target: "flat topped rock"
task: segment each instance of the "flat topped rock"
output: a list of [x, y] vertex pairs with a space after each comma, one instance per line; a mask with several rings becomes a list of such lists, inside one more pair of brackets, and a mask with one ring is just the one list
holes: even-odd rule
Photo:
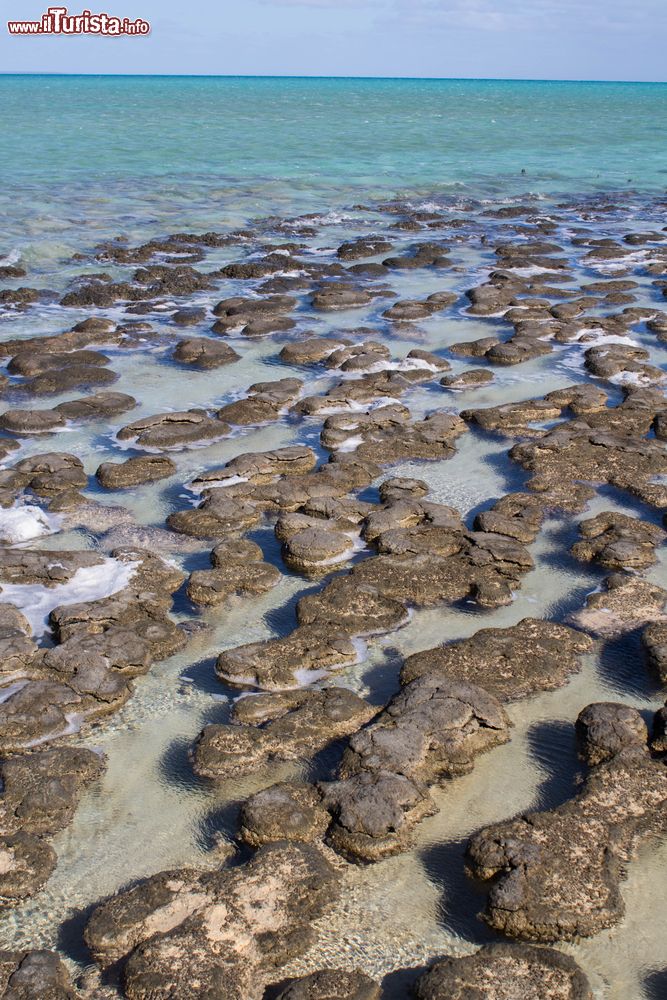
[[593, 766], [611, 759], [623, 750], [635, 749], [644, 753], [650, 736], [647, 727], [639, 711], [627, 705], [614, 703], [594, 703], [582, 710], [576, 720], [576, 731], [580, 754], [589, 765]]
[[312, 307], [318, 311], [327, 311], [344, 310], [361, 307], [370, 304], [373, 298], [372, 294], [366, 289], [333, 284], [325, 286], [312, 297]]
[[262, 452], [240, 454], [232, 459], [222, 468], [215, 468], [200, 474], [192, 483], [194, 489], [203, 488], [209, 484], [222, 486], [233, 485], [238, 482], [248, 482], [258, 484], [270, 482], [280, 476], [300, 475], [311, 471], [317, 463], [316, 455], [309, 447], [296, 445]]
[[523, 945], [494, 944], [485, 946], [472, 955], [457, 958], [449, 957], [436, 961], [427, 972], [421, 975], [415, 984], [414, 993], [417, 1000], [472, 1000], [475, 996], [482, 1000], [592, 1000], [592, 994], [586, 977], [574, 960], [560, 951]]
[[662, 544], [667, 536], [663, 529], [656, 525], [628, 515], [608, 511], [579, 523], [579, 530], [582, 540], [574, 544], [571, 550], [575, 558], [585, 561], [594, 561], [606, 568], [640, 570], [645, 569], [657, 561], [655, 550], [658, 545]]
[[641, 639], [648, 665], [657, 675], [663, 683], [667, 682], [667, 621], [657, 621], [650, 624], [644, 629]]
[[587, 631], [596, 636], [607, 636], [620, 635], [653, 622], [662, 622], [667, 620], [667, 591], [656, 584], [635, 575], [620, 573], [613, 573], [603, 581], [602, 589], [594, 591], [587, 596], [585, 607], [569, 616], [572, 624]]
[[304, 383], [298, 378], [286, 378], [273, 381], [255, 383], [248, 388], [246, 397], [226, 404], [217, 413], [218, 418], [231, 424], [244, 426], [274, 421], [298, 398]]
[[[0, 801], [0, 904], [14, 905], [40, 891], [54, 869], [57, 859], [54, 849], [45, 841], [70, 823], [84, 788], [102, 774], [105, 762], [101, 756], [83, 748], [61, 748], [12, 757], [0, 763], [0, 777], [2, 781], [2, 794]], [[11, 742], [13, 719], [11, 714], [3, 719], [3, 736]], [[2, 986], [3, 960], [0, 952], [0, 989]]]
[[141, 419], [118, 430], [117, 436], [120, 441], [136, 439], [136, 443], [140, 446], [161, 448], [166, 447], [186, 447], [197, 442], [221, 437], [227, 434], [229, 430], [228, 426], [221, 421], [211, 417], [202, 409], [177, 412], [170, 412]]
[[377, 718], [351, 737], [341, 763], [339, 780], [320, 784], [324, 804], [333, 817], [327, 839], [338, 852], [355, 860], [374, 861], [408, 849], [414, 841], [414, 828], [425, 817], [438, 811], [426, 786], [471, 771], [476, 755], [508, 740], [509, 720], [498, 701], [481, 688], [468, 684], [452, 682], [428, 675], [414, 681], [401, 690]]
[[17, 462], [14, 466], [0, 473], [0, 484], [16, 489], [30, 489], [39, 496], [50, 497], [62, 492], [81, 488], [87, 485], [88, 479], [80, 459], [76, 456], [66, 453], [50, 452], [30, 456]]
[[579, 717], [584, 752], [590, 761], [601, 760], [590, 772], [579, 793], [554, 810], [530, 813], [489, 827], [473, 836], [468, 846], [468, 859], [472, 873], [485, 881], [499, 875], [490, 890], [484, 919], [497, 931], [522, 940], [546, 942], [590, 936], [618, 922], [625, 910], [619, 886], [627, 863], [643, 840], [665, 832], [667, 793], [667, 771], [662, 760], [653, 759], [639, 739], [648, 737], [637, 717], [618, 707], [589, 706]]
[[305, 782], [294, 781], [277, 783], [256, 793], [245, 800], [241, 809], [239, 837], [242, 841], [256, 848], [264, 844], [284, 840], [304, 842], [322, 841], [330, 821], [330, 815], [321, 804], [319, 792], [314, 786]]
[[291, 535], [282, 547], [282, 556], [287, 566], [299, 572], [315, 575], [330, 572], [332, 568], [350, 559], [354, 552], [354, 544], [352, 538], [340, 531], [328, 530], [323, 526], [309, 526]]
[[176, 466], [174, 462], [165, 456], [143, 456], [135, 458], [131, 458], [121, 463], [106, 462], [101, 464], [96, 471], [96, 477], [104, 488], [113, 490], [132, 487], [161, 480], [175, 474]]
[[199, 736], [193, 755], [194, 769], [203, 777], [219, 779], [233, 778], [249, 774], [280, 761], [300, 760], [317, 752], [334, 740], [350, 734], [372, 717], [375, 709], [348, 689], [331, 687], [323, 689], [307, 689], [259, 695], [236, 702], [232, 718], [233, 724], [207, 726]]
[[269, 690], [282, 690], [295, 688], [326, 676], [330, 673], [358, 662], [360, 651], [344, 631], [333, 629], [318, 622], [311, 625], [304, 624], [283, 638], [270, 639], [237, 647], [220, 654], [216, 663], [216, 672], [223, 681], [242, 687], [253, 687]]
[[174, 360], [201, 369], [212, 369], [230, 364], [240, 359], [240, 355], [224, 342], [202, 337], [197, 337], [180, 341], [174, 350], [173, 355]]
[[277, 1000], [379, 1000], [381, 993], [380, 985], [362, 972], [339, 969], [324, 969], [294, 981], [278, 994]]
[[18, 436], [30, 436], [54, 432], [58, 429], [65, 426], [66, 421], [64, 415], [53, 410], [37, 410], [15, 409], [6, 411], [0, 415], [0, 428]]
[[408, 621], [409, 615], [402, 601], [381, 594], [374, 588], [347, 576], [335, 578], [318, 593], [302, 597], [297, 604], [297, 618], [300, 625], [325, 630], [339, 631], [347, 635], [358, 636], [379, 634], [396, 629]]
[[21, 384], [20, 390], [36, 395], [55, 394], [89, 386], [113, 384], [119, 377], [115, 372], [96, 364], [73, 364], [64, 368], [42, 372]]
[[234, 594], [247, 595], [257, 595], [265, 592], [277, 584], [281, 577], [280, 571], [274, 566], [264, 561], [261, 549], [252, 542], [241, 540], [230, 540], [217, 546], [211, 552], [211, 560], [214, 568], [210, 570], [196, 570], [190, 576], [187, 586], [187, 595], [192, 602], [201, 606], [212, 606], [221, 603]]
[[105, 355], [96, 351], [82, 350], [67, 352], [46, 352], [42, 354], [29, 350], [16, 354], [7, 365], [8, 370], [13, 374], [24, 376], [31, 376], [75, 365], [86, 365], [103, 366], [109, 364], [110, 359]]
[[57, 952], [42, 950], [32, 951], [0, 951], [0, 995], [7, 1000], [61, 1000], [78, 1000], [81, 994], [73, 987], [68, 970]]
[[0, 548], [0, 583], [28, 585], [37, 584], [46, 587], [51, 587], [68, 582], [79, 569], [104, 565], [105, 558], [97, 552], [83, 550], [65, 551], [42, 551], [26, 549], [14, 549]]
[[440, 384], [445, 388], [453, 390], [462, 390], [487, 385], [494, 380], [494, 374], [488, 369], [479, 368], [475, 369], [469, 369], [457, 374], [451, 374], [444, 377], [440, 380]]
[[129, 955], [124, 971], [125, 992], [129, 997], [157, 1000], [194, 1000], [215, 995], [226, 1000], [261, 1000], [266, 985], [276, 978], [276, 968], [305, 951], [314, 939], [313, 921], [326, 912], [337, 895], [335, 871], [321, 851], [311, 845], [281, 842], [261, 848], [248, 863], [240, 867], [209, 871], [183, 870], [160, 873], [102, 904], [94, 911], [84, 935], [96, 960], [105, 967]]
[[379, 236], [365, 236], [344, 243], [339, 246], [337, 251], [337, 255], [340, 259], [348, 261], [360, 259], [385, 253], [392, 249], [392, 245], [385, 237]]
[[131, 395], [114, 392], [99, 392], [85, 397], [58, 404], [52, 412], [56, 412], [68, 419], [75, 420], [92, 420], [116, 415], [134, 408], [138, 403]]
[[405, 684], [421, 676], [433, 674], [453, 680], [477, 683], [503, 701], [520, 699], [545, 690], [553, 690], [565, 684], [570, 676], [579, 670], [581, 655], [592, 648], [592, 640], [583, 633], [554, 622], [526, 618], [511, 627], [482, 629], [469, 638], [411, 655], [405, 660], [401, 673], [401, 682]]
[[324, 361], [333, 353], [347, 345], [347, 341], [343, 338], [339, 339], [327, 338], [306, 338], [308, 339], [285, 345], [280, 352], [280, 359], [287, 364], [314, 364]]

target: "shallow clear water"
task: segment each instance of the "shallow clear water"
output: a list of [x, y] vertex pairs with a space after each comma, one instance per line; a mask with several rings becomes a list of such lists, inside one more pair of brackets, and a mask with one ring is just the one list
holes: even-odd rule
[[[103, 237], [124, 233], [132, 244], [163, 232], [225, 229], [258, 219], [317, 211], [318, 236], [305, 240], [319, 260], [363, 226], [379, 232], [388, 221], [373, 210], [373, 200], [406, 193], [415, 204], [441, 204], [459, 213], [529, 196], [545, 208], [562, 198], [623, 189], [618, 215], [590, 225], [609, 234], [665, 224], [654, 197], [664, 190], [667, 86], [413, 81], [344, 81], [0, 77], [0, 102], [7, 141], [0, 150], [0, 252], [15, 252], [30, 274], [16, 283], [61, 289], [75, 276], [101, 267], [70, 263], [71, 252], [88, 250]], [[214, 679], [213, 660], [219, 650], [292, 629], [294, 598], [313, 585], [288, 572], [269, 594], [201, 613], [206, 629], [191, 638], [186, 651], [152, 668], [127, 706], [80, 740], [108, 754], [108, 772], [84, 797], [73, 824], [53, 841], [60, 861], [44, 892], [0, 919], [2, 944], [61, 946], [74, 963], [87, 963], [80, 934], [88, 907], [127, 882], [169, 866], [217, 863], [216, 843], [234, 834], [234, 805], [252, 791], [296, 772], [290, 767], [213, 788], [193, 778], [186, 752], [205, 723], [225, 718], [233, 692]], [[330, 964], [359, 966], [380, 977], [443, 953], [463, 953], [492, 936], [475, 917], [485, 900], [464, 877], [462, 854], [467, 836], [482, 826], [533, 806], [557, 804], [569, 795], [578, 769], [571, 725], [582, 707], [594, 700], [619, 700], [654, 710], [662, 701], [632, 642], [594, 653], [566, 688], [509, 707], [514, 726], [511, 742], [478, 759], [473, 773], [434, 793], [441, 812], [420, 825], [416, 850], [374, 866], [348, 868], [339, 904], [318, 924], [318, 945], [284, 974]], [[169, 361], [175, 327], [152, 315], [157, 337], [142, 350], [108, 349], [119, 390], [137, 396], [139, 407], [111, 424], [81, 424], [58, 436], [26, 440], [18, 457], [58, 447], [79, 455], [91, 475], [102, 461], [126, 456], [113, 432], [124, 423], [171, 407], [208, 406], [235, 398], [252, 382], [294, 374], [307, 380], [305, 392], [323, 391], [333, 379], [322, 372], [278, 365], [279, 338], [234, 342], [243, 360], [212, 372], [187, 371]], [[550, 520], [531, 549], [536, 563], [511, 606], [491, 612], [443, 608], [417, 612], [405, 629], [370, 644], [367, 662], [336, 676], [380, 705], [395, 691], [401, 656], [491, 625], [511, 625], [528, 615], [565, 619], [605, 575], [568, 557], [578, 518]], [[655, 887], [667, 875], [667, 847], [653, 842], [631, 866], [622, 890], [628, 912], [616, 928], [568, 947], [590, 976], [597, 1000], [648, 999], [647, 977], [666, 964]], [[183, 486], [197, 473], [242, 453], [300, 442], [317, 447], [321, 420], [286, 420], [176, 455], [177, 475], [155, 485], [109, 494], [91, 485], [89, 495], [128, 510], [140, 525], [163, 526], [165, 517], [193, 500]], [[461, 437], [451, 461], [392, 466], [391, 474], [419, 476], [430, 484], [433, 499], [456, 506], [469, 520], [481, 505], [524, 483], [519, 469], [507, 457], [509, 441], [472, 432]], [[413, 413], [520, 400], [584, 379], [581, 348], [573, 344], [539, 360], [495, 372], [495, 382], [479, 390], [445, 394], [436, 382], [404, 397]], [[366, 309], [326, 316], [299, 307], [297, 334], [375, 328], [398, 358], [414, 347], [445, 352], [449, 344], [490, 334], [495, 322], [449, 312], [389, 335], [379, 316], [387, 304], [380, 300]], [[443, 275], [392, 273], [391, 288], [402, 298], [470, 287], [494, 256], [464, 232], [452, 251], [456, 267]], [[88, 313], [48, 305], [0, 317], [0, 338], [59, 332]], [[657, 521], [656, 513], [609, 490], [583, 516], [615, 507]], [[98, 533], [80, 530], [49, 536], [38, 543], [47, 548], [95, 547]], [[175, 537], [169, 554], [189, 570], [206, 563], [209, 545], [183, 555]], [[270, 524], [251, 533], [272, 561], [280, 559]], [[223, 281], [217, 290], [194, 297], [208, 306], [239, 287]], [[205, 270], [240, 256], [237, 248], [208, 253]], [[652, 363], [665, 365], [667, 354], [639, 329], [633, 339], [652, 346]], [[614, 272], [605, 266], [574, 269], [577, 280], [593, 280]], [[387, 997], [405, 996], [401, 974], [387, 980]], [[656, 292], [645, 280], [637, 304], [655, 303]], [[29, 403], [46, 407], [81, 394], [74, 392]], [[469, 359], [451, 358], [453, 372], [475, 366]], [[666, 585], [664, 560], [649, 575]], [[412, 234], [392, 234], [398, 247], [414, 242]], [[193, 617], [186, 601], [178, 598], [179, 617]]]

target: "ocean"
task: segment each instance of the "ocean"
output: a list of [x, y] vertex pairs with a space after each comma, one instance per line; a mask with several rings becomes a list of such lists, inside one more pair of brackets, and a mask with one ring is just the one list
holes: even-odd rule
[[0, 96], [5, 138], [0, 151], [0, 240], [10, 250], [17, 238], [38, 256], [40, 239], [75, 243], [124, 230], [131, 238], [179, 224], [213, 228], [261, 215], [342, 209], [356, 200], [396, 196], [435, 197], [453, 202], [473, 198], [570, 195], [613, 190], [663, 191], [667, 185], [667, 84], [342, 79], [36, 76], [0, 76]]

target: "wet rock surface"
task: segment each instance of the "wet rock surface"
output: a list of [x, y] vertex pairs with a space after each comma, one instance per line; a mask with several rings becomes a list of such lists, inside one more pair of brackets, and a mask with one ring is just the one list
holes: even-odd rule
[[57, 953], [43, 950], [26, 952], [16, 951], [0, 951], [0, 995], [7, 1000], [75, 1000], [81, 995], [75, 990], [65, 965]]
[[277, 1000], [379, 1000], [381, 993], [379, 984], [361, 972], [334, 969], [319, 971], [294, 982], [279, 994]]
[[402, 683], [408, 683], [418, 677], [435, 674], [449, 680], [478, 683], [502, 701], [522, 698], [543, 690], [553, 690], [563, 685], [571, 675], [579, 670], [581, 655], [593, 647], [590, 638], [584, 634], [557, 623], [531, 619], [524, 619], [515, 626], [503, 629], [484, 629], [477, 632], [472, 637], [412, 655], [406, 659], [401, 672]]
[[366, 861], [374, 861], [409, 848], [414, 836], [414, 828], [419, 821], [436, 810], [428, 792], [428, 785], [471, 771], [476, 755], [508, 739], [509, 720], [499, 703], [482, 689], [472, 685], [443, 681], [431, 674], [405, 686], [372, 724], [352, 736], [342, 760], [339, 780], [322, 785], [323, 803], [332, 815], [333, 822], [328, 835], [331, 845], [348, 857]]
[[483, 947], [473, 955], [457, 958], [446, 958], [438, 961], [418, 979], [413, 993], [417, 1000], [467, 1000], [477, 996], [486, 1000], [589, 1000], [592, 996], [586, 977], [573, 959], [556, 950], [528, 946], [495, 944]]
[[47, 840], [69, 824], [85, 787], [101, 776], [104, 769], [103, 757], [85, 748], [60, 748], [11, 757], [0, 761], [0, 777], [3, 782], [0, 802], [0, 905], [14, 906], [43, 887], [56, 865], [56, 853]]
[[312, 846], [280, 843], [264, 847], [243, 867], [200, 872], [190, 870], [164, 872], [103, 904], [94, 912], [86, 928], [86, 940], [96, 960], [103, 966], [124, 959], [124, 991], [129, 998], [189, 998], [217, 994], [230, 1000], [260, 1000], [265, 984], [290, 957], [302, 953], [314, 939], [310, 923], [330, 906], [336, 893], [334, 870], [321, 852]]
[[664, 832], [667, 791], [667, 771], [663, 761], [651, 758], [646, 743], [647, 733], [640, 715], [625, 706], [591, 705], [580, 715], [578, 726], [584, 754], [592, 768], [578, 794], [553, 811], [529, 813], [509, 822], [496, 824], [475, 835], [468, 844], [468, 859], [472, 873], [484, 881], [500, 875], [490, 891], [484, 918], [495, 930], [523, 940], [548, 942], [592, 935], [618, 922], [624, 911], [621, 883], [625, 866], [643, 840]]
[[261, 695], [236, 701], [231, 725], [212, 725], [203, 730], [193, 751], [194, 770], [203, 777], [223, 779], [251, 773], [276, 761], [300, 760], [305, 755], [313, 755], [329, 743], [356, 730], [373, 716], [375, 709], [348, 689], [331, 687], [323, 689], [306, 689]]
[[156, 481], [171, 476], [176, 470], [176, 465], [172, 460], [166, 457], [148, 457], [132, 458], [122, 463], [102, 463], [96, 472], [96, 476], [101, 485], [107, 489], [115, 489], [126, 488]]

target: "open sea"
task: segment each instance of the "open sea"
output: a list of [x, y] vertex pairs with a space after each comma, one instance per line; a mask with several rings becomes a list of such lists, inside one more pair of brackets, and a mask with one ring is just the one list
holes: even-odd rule
[[456, 199], [564, 195], [613, 190], [664, 191], [667, 187], [667, 84], [266, 78], [0, 76], [0, 102], [4, 139], [0, 149], [0, 246], [10, 250], [20, 241], [22, 252], [40, 259], [51, 242], [67, 247], [122, 231], [132, 238], [178, 225], [218, 227], [261, 215], [342, 209], [357, 200], [400, 195]]

